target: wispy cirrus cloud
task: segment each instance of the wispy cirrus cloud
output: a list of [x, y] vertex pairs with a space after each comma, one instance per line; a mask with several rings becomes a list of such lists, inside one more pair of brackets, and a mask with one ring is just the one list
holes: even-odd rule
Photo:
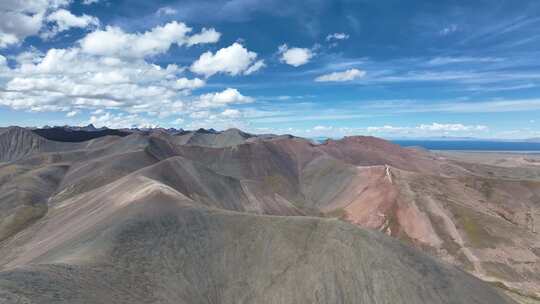
[[422, 100], [399, 100], [375, 101], [365, 102], [364, 107], [369, 108], [372, 112], [377, 113], [397, 114], [402, 113], [494, 113], [515, 112], [536, 111], [540, 110], [540, 99], [534, 98], [529, 99], [513, 99], [497, 100], [475, 101], [462, 101], [458, 100], [450, 101]]
[[465, 89], [465, 90], [473, 92], [493, 92], [510, 91], [514, 91], [530, 89], [536, 88], [540, 86], [539, 84], [531, 83], [525, 83], [521, 84], [510, 84], [506, 85], [502, 84], [487, 84], [483, 86], [472, 86]]
[[471, 135], [476, 136], [484, 136], [489, 134], [490, 127], [483, 125], [470, 125], [452, 122], [450, 123], [433, 122], [431, 123], [420, 124], [415, 126], [396, 126], [392, 125], [374, 126], [367, 127], [362, 131], [375, 135], [380, 136], [397, 137], [401, 136], [408, 137], [455, 136], [467, 136]]
[[439, 31], [439, 35], [443, 36], [447, 36], [452, 34], [458, 31], [459, 29], [458, 25], [454, 24], [452, 24], [443, 28]]
[[436, 66], [441, 65], [455, 64], [466, 63], [486, 63], [501, 62], [505, 60], [504, 58], [486, 57], [472, 57], [463, 56], [459, 57], [436, 57], [428, 61], [428, 64]]
[[345, 82], [354, 80], [360, 78], [365, 77], [366, 73], [367, 72], [356, 69], [350, 69], [345, 71], [339, 72], [334, 72], [316, 77], [315, 80], [317, 82]]

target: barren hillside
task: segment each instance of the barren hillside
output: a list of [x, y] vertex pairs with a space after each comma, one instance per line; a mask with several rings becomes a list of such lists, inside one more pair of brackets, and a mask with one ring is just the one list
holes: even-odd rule
[[[127, 136], [105, 136], [75, 143], [51, 141], [23, 128], [10, 128], [0, 133], [0, 252], [0, 303], [515, 303], [510, 297], [532, 301], [540, 294], [540, 238], [537, 230], [540, 190], [540, 179], [500, 175], [497, 167], [400, 147], [376, 138], [354, 137], [317, 145], [305, 139], [288, 136], [256, 136], [236, 130], [171, 133], [166, 131], [134, 132]], [[509, 166], [500, 170], [520, 170]]]

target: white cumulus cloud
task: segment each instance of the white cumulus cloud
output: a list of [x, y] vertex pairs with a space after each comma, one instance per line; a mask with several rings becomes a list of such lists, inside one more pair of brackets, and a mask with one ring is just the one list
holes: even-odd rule
[[66, 112], [66, 117], [73, 117], [79, 114], [79, 111], [71, 111], [67, 113]]
[[[84, 113], [91, 113], [87, 123], [115, 128], [128, 127], [149, 127], [157, 119], [167, 118], [178, 123], [195, 119], [201, 124], [215, 123], [222, 126], [232, 126], [244, 118], [240, 110], [230, 108], [231, 105], [255, 102], [253, 98], [242, 94], [235, 88], [194, 96], [192, 91], [206, 86], [206, 78], [188, 77], [185, 68], [174, 64], [162, 65], [154, 64], [151, 56], [167, 52], [173, 44], [186, 46], [217, 41], [221, 35], [213, 28], [204, 28], [199, 33], [191, 34], [191, 29], [182, 23], [172, 22], [139, 33], [129, 33], [117, 27], [106, 27], [90, 33], [70, 47], [62, 49], [53, 48], [44, 52], [31, 48], [8, 58], [0, 55], [0, 105], [17, 110], [35, 112], [62, 112], [67, 118], [82, 117]], [[201, 72], [204, 76], [215, 73], [240, 74], [250, 74], [264, 67], [264, 60], [257, 60], [257, 54], [249, 51], [238, 42], [213, 53], [209, 52], [214, 63], [212, 67], [217, 70]], [[95, 23], [91, 19], [81, 20], [67, 11], [57, 8], [47, 19], [49, 24], [54, 24], [59, 32], [74, 27], [88, 27]]]
[[174, 88], [178, 90], [191, 90], [203, 87], [206, 84], [204, 80], [198, 79], [200, 78], [189, 79], [185, 77], [184, 77], [177, 79]]
[[97, 3], [101, 0], [84, 0], [81, 2], [85, 5], [90, 5], [96, 3]]
[[218, 50], [215, 54], [209, 51], [204, 53], [191, 65], [190, 70], [195, 73], [209, 77], [218, 73], [223, 73], [235, 76], [241, 74], [250, 74], [263, 67], [264, 63], [261, 61], [256, 61], [257, 57], [256, 53], [249, 50], [239, 43], [236, 42], [228, 47]]
[[220, 113], [221, 116], [228, 118], [238, 118], [241, 116], [241, 112], [239, 110], [235, 109], [227, 109]]
[[193, 35], [187, 39], [187, 45], [190, 46], [200, 44], [215, 43], [220, 40], [221, 34], [222, 33], [217, 32], [214, 28], [206, 29], [208, 28], [203, 28], [200, 33]]
[[90, 55], [83, 52], [78, 48], [72, 49], [51, 49], [44, 55], [30, 60], [24, 59], [14, 68], [4, 66], [0, 72], [6, 80], [0, 93], [0, 104], [14, 109], [34, 111], [62, 111], [66, 112], [83, 109], [93, 110], [104, 109], [114, 109], [137, 113], [145, 113], [151, 115], [172, 115], [185, 109], [185, 90], [195, 89], [204, 85], [204, 81], [196, 78], [192, 79], [181, 77], [182, 69], [173, 64], [163, 67], [149, 63], [143, 60], [132, 60]]
[[99, 20], [95, 17], [84, 14], [80, 16], [76, 16], [69, 11], [64, 9], [60, 9], [52, 13], [46, 17], [46, 21], [54, 24], [52, 28], [48, 31], [42, 34], [42, 37], [50, 37], [56, 35], [57, 33], [69, 30], [71, 28], [91, 28], [99, 26]]
[[355, 69], [353, 69], [355, 68], [340, 72], [335, 72], [319, 76], [319, 77], [315, 78], [316, 83], [317, 82], [342, 82], [351, 81], [360, 78], [364, 77], [366, 74], [366, 72], [361, 70]]
[[[192, 36], [187, 35], [193, 30], [182, 22], [173, 21], [162, 26], [158, 26], [144, 33], [126, 33], [120, 27], [108, 26], [103, 30], [98, 30], [89, 34], [79, 42], [83, 52], [95, 55], [140, 58], [157, 55], [167, 52], [173, 44], [181, 46], [216, 42], [219, 38], [219, 34], [213, 29], [205, 29], [199, 34]], [[195, 36], [194, 40], [189, 40]]]
[[0, 48], [3, 48], [21, 43], [27, 37], [37, 35], [40, 31], [44, 23], [46, 17], [49, 12], [68, 5], [70, 0], [33, 0], [29, 1], [13, 0], [2, 0], [0, 3]]
[[242, 104], [254, 102], [254, 98], [247, 96], [242, 95], [237, 89], [232, 88], [228, 88], [223, 91], [215, 93], [210, 93], [201, 95], [195, 105], [200, 108], [208, 108], [223, 107], [229, 104]]
[[19, 37], [18, 37], [14, 34], [8, 33], [4, 33], [0, 32], [0, 48], [5, 48], [11, 45], [13, 45], [19, 43]]
[[334, 34], [329, 34], [326, 38], [327, 41], [336, 40], [344, 40], [349, 39], [350, 36], [348, 34], [344, 33], [332, 33]]
[[311, 49], [305, 48], [297, 48], [299, 47], [289, 48], [286, 43], [279, 47], [279, 52], [281, 56], [280, 60], [285, 63], [292, 66], [297, 67], [302, 65], [307, 64], [314, 55]]
[[121, 113], [115, 114], [108, 112], [101, 115], [92, 115], [87, 123], [92, 124], [98, 127], [121, 128], [154, 128], [159, 126], [136, 114], [129, 114]]

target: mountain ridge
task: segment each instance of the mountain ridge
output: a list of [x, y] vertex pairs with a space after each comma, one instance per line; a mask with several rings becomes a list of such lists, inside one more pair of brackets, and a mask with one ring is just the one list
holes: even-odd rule
[[[16, 153], [5, 149], [4, 163], [0, 163], [0, 189], [4, 190], [0, 205], [0, 296], [22, 299], [23, 292], [16, 285], [27, 286], [31, 303], [82, 303], [121, 302], [122, 296], [133, 301], [173, 301], [165, 295], [176, 293], [155, 268], [140, 268], [151, 276], [139, 276], [133, 286], [148, 286], [150, 298], [131, 289], [120, 280], [138, 266], [116, 254], [130, 255], [171, 271], [164, 276], [182, 286], [176, 297], [186, 299], [201, 291], [226, 295], [220, 303], [232, 302], [236, 299], [273, 303], [267, 291], [279, 302], [313, 302], [311, 290], [319, 290], [324, 303], [353, 303], [356, 298], [365, 302], [420, 303], [514, 303], [505, 294], [513, 297], [538, 294], [540, 278], [534, 273], [539, 267], [538, 236], [527, 215], [538, 208], [534, 199], [540, 195], [540, 168], [516, 169], [471, 163], [426, 151], [407, 149], [375, 137], [357, 136], [315, 144], [307, 139], [290, 136], [248, 134], [236, 129], [222, 132], [208, 131], [135, 130], [126, 136], [105, 136], [82, 142], [55, 142], [42, 138], [28, 130], [15, 129], [12, 133], [0, 132], [6, 143], [22, 140]], [[357, 255], [365, 249], [350, 244], [337, 251], [327, 249], [315, 254], [311, 246], [331, 241], [324, 234], [314, 237], [304, 225], [323, 226], [330, 231], [348, 231], [359, 242], [380, 242], [379, 257], [372, 251], [361, 261]], [[419, 265], [428, 265], [434, 279], [451, 285], [440, 299], [433, 296], [440, 283], [409, 279], [403, 271], [420, 274]], [[98, 276], [110, 276], [112, 289], [104, 298], [98, 298], [89, 291], [76, 294], [69, 290], [83, 287], [79, 277], [90, 282], [89, 290], [99, 290]], [[191, 267], [205, 265], [195, 289], [177, 276], [177, 263]], [[279, 245], [269, 252], [248, 253], [261, 246], [260, 236], [242, 232], [253, 224], [270, 239], [280, 238]], [[365, 275], [368, 265], [379, 259], [402, 283], [386, 276], [381, 280]], [[356, 262], [363, 267], [353, 271], [347, 279], [332, 279], [323, 273], [335, 273], [341, 267], [352, 267]], [[245, 274], [240, 261], [220, 258], [218, 252], [234, 254], [253, 262]], [[458, 267], [484, 280], [505, 288], [494, 289], [452, 268]], [[170, 255], [172, 248], [179, 251], [183, 247], [202, 255], [201, 260], [185, 255]], [[137, 245], [153, 243], [145, 227], [164, 237], [162, 245]], [[375, 283], [378, 292], [350, 284], [359, 279]], [[243, 279], [232, 285], [223, 282], [233, 279], [225, 273], [235, 273]], [[185, 222], [191, 222], [202, 230], [182, 231]], [[410, 265], [398, 257], [400, 252], [418, 261]], [[301, 241], [281, 243], [303, 230]], [[317, 260], [328, 262], [321, 270], [309, 266]], [[115, 260], [121, 265], [108, 272], [104, 266]], [[459, 280], [475, 285], [481, 295], [477, 295]], [[171, 257], [167, 267], [155, 254]], [[420, 288], [419, 282], [425, 282], [418, 294], [409, 294], [408, 289]], [[318, 278], [304, 283], [297, 281], [311, 274]], [[237, 266], [229, 269], [220, 268], [224, 260]], [[199, 242], [216, 248], [212, 250], [195, 247]], [[297, 295], [285, 281], [301, 287]], [[281, 284], [272, 276], [283, 269]], [[279, 264], [264, 265], [265, 256]], [[238, 286], [247, 286], [248, 293], [239, 292]], [[212, 287], [206, 282], [224, 279]], [[313, 256], [304, 267], [304, 256]], [[41, 295], [32, 285], [47, 291]], [[53, 294], [61, 294], [62, 300], [54, 300]], [[518, 194], [519, 200], [504, 201]], [[163, 227], [171, 227], [176, 233], [171, 234]], [[51, 246], [40, 246], [46, 238]], [[34, 193], [25, 200], [22, 193]], [[120, 290], [134, 292], [135, 298]], [[222, 224], [210, 224], [213, 219]], [[389, 279], [395, 286], [385, 284]], [[236, 219], [245, 224], [234, 224]]]

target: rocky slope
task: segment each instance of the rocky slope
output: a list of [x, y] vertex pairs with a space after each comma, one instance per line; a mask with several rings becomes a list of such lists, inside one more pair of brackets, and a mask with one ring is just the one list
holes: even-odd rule
[[[78, 143], [53, 142], [24, 129], [11, 128], [0, 132], [0, 143], [16, 143], [16, 148], [2, 148], [0, 156], [0, 256], [0, 303], [515, 303], [510, 297], [533, 301], [540, 284], [539, 272], [540, 240], [533, 225], [538, 207], [539, 187], [533, 171], [527, 180], [493, 165], [473, 164], [423, 151], [405, 149], [376, 138], [356, 137], [316, 145], [307, 140], [288, 136], [254, 136], [235, 130], [220, 132], [168, 132], [164, 130], [133, 132], [127, 136], [106, 136]], [[455, 266], [493, 283], [485, 283], [459, 270]]]

